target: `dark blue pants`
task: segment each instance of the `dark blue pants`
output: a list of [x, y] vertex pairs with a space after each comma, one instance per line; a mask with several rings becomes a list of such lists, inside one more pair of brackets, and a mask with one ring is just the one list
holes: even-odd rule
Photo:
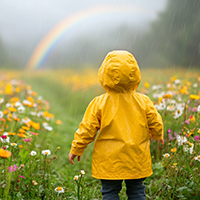
[[[128, 197], [128, 200], [145, 200], [146, 195], [145, 194], [145, 188], [147, 188], [143, 185], [143, 181], [146, 179], [144, 178], [140, 179], [135, 179], [125, 180], [126, 186], [126, 193]], [[101, 190], [100, 190], [103, 196], [103, 200], [119, 200], [119, 196], [118, 195], [122, 188], [122, 184], [123, 180], [101, 180], [102, 187]]]

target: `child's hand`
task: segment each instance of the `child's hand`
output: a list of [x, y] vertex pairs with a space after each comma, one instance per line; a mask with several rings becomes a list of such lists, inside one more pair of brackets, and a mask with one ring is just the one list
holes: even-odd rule
[[164, 139], [162, 139], [160, 140], [161, 144], [164, 144]]
[[[74, 160], [76, 156], [77, 155], [75, 155], [70, 152], [68, 157], [71, 164], [73, 165], [74, 163], [73, 159]], [[78, 156], [78, 161], [80, 161], [80, 157], [82, 156]]]

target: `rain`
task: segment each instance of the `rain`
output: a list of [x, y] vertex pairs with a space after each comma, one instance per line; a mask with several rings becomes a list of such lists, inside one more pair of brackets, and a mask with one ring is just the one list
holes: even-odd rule
[[[140, 183], [141, 189], [144, 193], [142, 198], [167, 200], [180, 199], [200, 199], [200, 74], [200, 0], [194, 0], [100, 0], [84, 0], [80, 1], [54, 0], [6, 0], [0, 2], [0, 199], [70, 199], [85, 200], [102, 199], [104, 195], [101, 179], [123, 180], [121, 189], [116, 196], [123, 200], [130, 198], [131, 194], [125, 191], [134, 191], [127, 183], [127, 178], [134, 185], [136, 180]], [[111, 183], [116, 184], [116, 180]]]

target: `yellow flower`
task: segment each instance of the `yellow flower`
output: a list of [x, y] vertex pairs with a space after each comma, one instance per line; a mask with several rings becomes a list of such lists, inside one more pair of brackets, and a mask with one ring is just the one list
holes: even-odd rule
[[193, 116], [188, 120], [192, 123], [196, 122], [195, 121], [195, 116]]
[[16, 134], [20, 137], [26, 137], [26, 135], [22, 133], [18, 133]]
[[145, 82], [144, 84], [145, 88], [149, 88], [150, 87], [148, 82]]
[[174, 166], [178, 165], [176, 164], [178, 163], [173, 163]]
[[22, 129], [26, 130], [30, 130], [30, 127], [24, 126], [22, 126]]
[[56, 123], [57, 125], [61, 125], [62, 123], [62, 121], [61, 120], [57, 120]]
[[16, 108], [12, 107], [7, 108], [12, 112], [16, 112]]
[[172, 150], [171, 148], [171, 152], [173, 152], [173, 153], [177, 151], [177, 148], [175, 146]]
[[8, 135], [16, 135], [16, 133], [14, 133], [8, 132]]
[[191, 99], [198, 100], [200, 97], [197, 95], [195, 95], [191, 94], [190, 97]]
[[165, 94], [164, 97], [165, 98], [171, 99], [172, 98], [172, 94]]
[[0, 157], [5, 158], [7, 158], [11, 156], [11, 152], [7, 150], [0, 149]]
[[20, 128], [19, 131], [21, 133], [25, 133], [26, 131], [25, 130]]

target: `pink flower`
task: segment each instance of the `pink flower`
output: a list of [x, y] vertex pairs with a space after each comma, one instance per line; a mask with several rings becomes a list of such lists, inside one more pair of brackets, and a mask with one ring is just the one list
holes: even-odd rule
[[193, 138], [197, 141], [199, 141], [200, 139], [198, 135], [197, 135]]
[[168, 133], [171, 133], [171, 129], [168, 129]]
[[187, 119], [185, 122], [185, 123], [189, 124], [190, 123]]
[[19, 176], [19, 177], [24, 178], [26, 178], [24, 176], [20, 175]]
[[15, 165], [14, 166], [10, 166], [7, 168], [9, 171], [10, 172], [15, 171], [17, 171], [15, 170], [19, 168]]
[[193, 108], [192, 111], [195, 112], [198, 110], [195, 108]]
[[29, 134], [35, 135], [39, 135], [39, 133], [30, 132], [32, 133]]
[[31, 139], [33, 138], [26, 138], [28, 139], [23, 139], [23, 141], [27, 142], [31, 142]]
[[169, 140], [170, 140], [174, 139], [170, 133], [168, 134], [169, 136]]
[[2, 135], [1, 138], [3, 139], [7, 139], [7, 135]]

